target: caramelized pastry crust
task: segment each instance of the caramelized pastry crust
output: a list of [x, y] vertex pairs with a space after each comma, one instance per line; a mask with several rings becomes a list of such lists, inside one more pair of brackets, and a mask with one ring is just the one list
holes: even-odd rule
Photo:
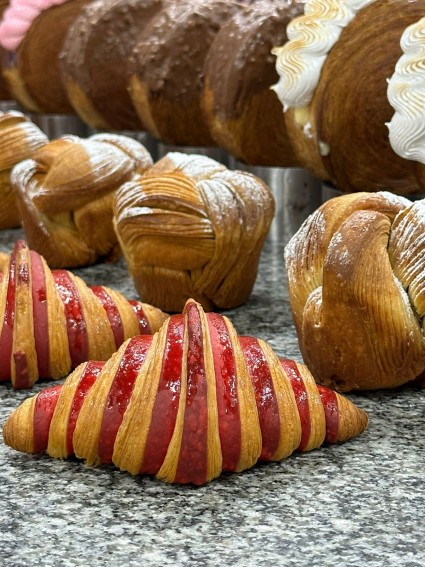
[[188, 298], [193, 297], [206, 309], [234, 307], [248, 301], [256, 276], [260, 253], [274, 213], [274, 201], [271, 192], [258, 178], [245, 172], [231, 171], [221, 164], [205, 156], [169, 153], [144, 174], [123, 185], [116, 194], [114, 213], [115, 228], [130, 272], [141, 297], [164, 311], [180, 312]]
[[0, 229], [14, 228], [20, 226], [21, 220], [15, 191], [10, 180], [11, 171], [14, 166], [21, 161], [32, 157], [36, 149], [46, 144], [49, 141], [45, 134], [22, 113], [14, 111], [3, 113], [0, 112], [0, 198], [1, 202], [0, 211]]
[[424, 316], [425, 312], [425, 262], [424, 257], [425, 201], [412, 202], [385, 192], [372, 193], [356, 193], [330, 200], [313, 213], [288, 244], [285, 253], [290, 299], [301, 351], [305, 362], [319, 382], [342, 391], [375, 389], [396, 387], [414, 379], [425, 370]]
[[253, 466], [258, 460], [279, 461], [296, 450], [307, 451], [320, 447], [324, 442], [333, 443], [343, 441], [361, 433], [367, 425], [366, 413], [340, 395], [316, 384], [306, 367], [287, 359], [280, 361], [266, 342], [250, 337], [238, 337], [232, 324], [227, 318], [217, 314], [205, 314], [200, 305], [189, 300], [182, 315], [172, 316], [155, 336], [130, 338], [107, 363], [91, 362], [80, 365], [62, 386], [48, 389], [27, 400], [10, 416], [3, 429], [5, 443], [18, 450], [33, 453], [47, 452], [51, 457], [64, 458], [74, 454], [90, 465], [114, 463], [119, 469], [135, 474], [151, 474], [166, 482], [203, 484], [220, 475], [222, 471], [238, 472]]
[[131, 138], [112, 134], [99, 134], [84, 140], [74, 136], [67, 136], [53, 141], [36, 151], [32, 160], [25, 160], [16, 166], [12, 175], [12, 182], [17, 192], [20, 212], [26, 237], [31, 248], [37, 251], [45, 257], [51, 268], [86, 266], [102, 259], [115, 259], [120, 252], [112, 222], [112, 210], [114, 193], [121, 184], [129, 180], [134, 174], [143, 172], [152, 165], [151, 156], [143, 146]]

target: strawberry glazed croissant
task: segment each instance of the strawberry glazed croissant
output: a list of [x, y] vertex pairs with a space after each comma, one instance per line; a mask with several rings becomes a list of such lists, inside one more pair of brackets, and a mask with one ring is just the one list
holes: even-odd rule
[[236, 307], [247, 301], [255, 281], [261, 249], [274, 213], [274, 199], [268, 187], [256, 177], [248, 173], [230, 170], [221, 164], [204, 156], [173, 152], [166, 155], [144, 174], [123, 185], [116, 193], [114, 212], [115, 227], [122, 250], [139, 295], [152, 304], [166, 311], [180, 312], [189, 297], [199, 301], [205, 309]]
[[136, 301], [129, 301], [116, 291], [103, 286], [88, 287], [80, 278], [65, 270], [50, 271], [43, 257], [29, 249], [24, 241], [17, 241], [10, 257], [4, 264], [0, 284], [0, 381], [11, 380], [15, 389], [30, 388], [40, 377], [57, 379], [64, 376], [81, 363], [90, 359], [107, 360], [126, 339], [141, 333], [152, 333], [158, 330], [167, 316], [152, 306]]
[[285, 256], [290, 300], [303, 359], [318, 382], [342, 391], [397, 387], [417, 377], [425, 371], [425, 238], [425, 200], [413, 202], [386, 192], [356, 193], [335, 198], [327, 202], [308, 218], [286, 247]]
[[91, 362], [80, 365], [63, 385], [48, 389], [27, 400], [10, 416], [3, 429], [5, 443], [16, 449], [31, 453], [47, 452], [51, 457], [64, 458], [74, 454], [90, 465], [113, 463], [120, 469], [135, 474], [150, 474], [168, 482], [202, 484], [220, 475], [222, 471], [238, 472], [251, 467], [259, 460], [279, 461], [297, 450], [306, 452], [324, 444], [341, 442], [361, 433], [367, 425], [367, 414], [347, 399], [324, 387], [317, 386], [307, 368], [290, 360], [279, 360], [266, 342], [250, 337], [239, 337], [230, 321], [219, 314], [204, 312], [199, 304], [189, 299], [182, 314], [172, 316], [154, 337], [132, 337], [107, 363]]
[[393, 111], [387, 95], [387, 80], [392, 76], [401, 53], [400, 40], [405, 29], [424, 15], [424, 0], [307, 0], [303, 15], [291, 21], [287, 29], [289, 41], [275, 51], [277, 58], [276, 66], [281, 79], [274, 87], [285, 109], [285, 122], [295, 151], [300, 161], [320, 178], [330, 181], [343, 192], [388, 190], [401, 195], [422, 192], [415, 175], [413, 162], [398, 155], [391, 147], [386, 124], [392, 117]]
[[138, 142], [128, 137], [112, 134], [98, 134], [84, 140], [75, 136], [67, 136], [52, 141], [34, 153], [33, 159], [21, 162], [14, 169], [11, 176], [12, 183], [16, 190], [22, 223], [29, 246], [44, 256], [49, 266], [53, 268], [86, 266], [102, 259], [115, 259], [120, 252], [113, 225], [112, 210], [115, 192], [121, 184], [129, 180], [136, 173], [142, 173], [152, 165], [152, 158], [146, 149]]

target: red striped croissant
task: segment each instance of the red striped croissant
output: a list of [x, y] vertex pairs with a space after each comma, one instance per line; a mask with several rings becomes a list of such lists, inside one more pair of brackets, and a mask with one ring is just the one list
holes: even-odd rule
[[23, 240], [16, 242], [11, 255], [4, 263], [0, 287], [0, 381], [12, 380], [14, 388], [29, 388], [41, 377], [59, 378], [67, 375], [73, 368], [90, 359], [107, 360], [125, 340], [139, 333], [149, 334], [157, 331], [167, 316], [159, 310], [149, 305], [127, 300], [118, 292], [102, 286], [88, 287], [80, 278], [65, 270], [50, 270], [42, 256], [28, 248]]
[[367, 415], [344, 397], [324, 387], [317, 386], [306, 367], [289, 360], [279, 360], [266, 342], [250, 337], [239, 337], [230, 321], [222, 315], [204, 312], [198, 303], [189, 299], [182, 315], [172, 315], [156, 335], [133, 337], [107, 362], [90, 362], [80, 365], [61, 386], [48, 389], [25, 401], [8, 419], [3, 430], [5, 443], [16, 449], [31, 453], [47, 451], [50, 456], [64, 458], [74, 454], [91, 465], [113, 463], [119, 468], [134, 474], [147, 473], [169, 482], [202, 484], [220, 475], [222, 471], [239, 472], [252, 466], [259, 460], [277, 461], [297, 450], [307, 451], [318, 447], [324, 442], [340, 442], [361, 433], [367, 425]]

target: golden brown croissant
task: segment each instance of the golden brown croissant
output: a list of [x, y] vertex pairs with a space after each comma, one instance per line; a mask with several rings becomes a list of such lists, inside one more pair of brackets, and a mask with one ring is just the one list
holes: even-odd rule
[[107, 363], [89, 362], [78, 367], [63, 385], [46, 390], [27, 400], [8, 418], [3, 430], [5, 443], [16, 449], [32, 453], [48, 452], [51, 457], [64, 458], [74, 454], [90, 465], [113, 462], [119, 469], [135, 474], [148, 473], [168, 482], [202, 484], [220, 475], [222, 471], [238, 472], [253, 466], [259, 460], [279, 461], [296, 450], [306, 451], [319, 447], [326, 441], [332, 443], [343, 441], [361, 433], [367, 425], [367, 414], [347, 399], [326, 388], [317, 386], [306, 367], [289, 360], [280, 361], [266, 342], [250, 337], [239, 337], [230, 321], [219, 314], [205, 314], [200, 305], [189, 300], [182, 315], [173, 315], [155, 336], [130, 338]]
[[0, 197], [1, 201], [0, 214], [0, 229], [14, 228], [20, 226], [21, 221], [15, 192], [10, 181], [10, 174], [13, 167], [21, 161], [31, 157], [36, 149], [46, 144], [48, 140], [44, 133], [23, 114], [15, 111], [11, 111], [4, 113], [0, 112]]
[[219, 29], [230, 15], [243, 7], [235, 1], [209, 0], [199, 0], [195, 2], [184, 1], [172, 3], [164, 8], [149, 24], [139, 36], [134, 49], [134, 58], [129, 70], [130, 76], [129, 87], [132, 100], [136, 110], [150, 134], [168, 144], [191, 146], [213, 146], [214, 142], [202, 115], [201, 104], [203, 73], [204, 62], [209, 49]]
[[[5, 59], [3, 72], [14, 98], [27, 110], [35, 112], [56, 113], [74, 113], [73, 108], [68, 100], [66, 92], [62, 82], [59, 61], [59, 57], [68, 29], [72, 24], [83, 8], [91, 0], [77, 0], [58, 2], [54, 5], [41, 7], [39, 3], [28, 1], [28, 6], [24, 7], [22, 2], [15, 8], [13, 0], [10, 5], [13, 11], [4, 13], [4, 17], [7, 25], [0, 26], [0, 40], [8, 51]], [[10, 39], [15, 46], [16, 34], [10, 34], [9, 30], [12, 26], [18, 30], [28, 27], [21, 40], [15, 48], [10, 47]], [[17, 18], [19, 24], [14, 23]]]
[[307, 16], [291, 21], [287, 30], [290, 41], [277, 51], [277, 67], [282, 79], [275, 88], [287, 110], [285, 117], [288, 131], [300, 161], [320, 178], [329, 180], [343, 192], [388, 190], [403, 195], [419, 192], [421, 188], [415, 176], [413, 163], [398, 156], [391, 148], [386, 123], [391, 119], [393, 112], [387, 96], [387, 80], [393, 73], [401, 53], [400, 39], [404, 30], [423, 15], [424, 7], [423, 0], [347, 0], [308, 0], [305, 10]]
[[286, 247], [285, 254], [290, 299], [301, 350], [305, 362], [318, 381], [339, 390], [392, 388], [412, 380], [425, 370], [425, 347], [423, 318], [425, 314], [425, 263], [424, 244], [425, 224], [425, 201], [412, 202], [385, 192], [372, 193], [355, 193], [330, 200], [311, 215]]
[[43, 257], [28, 248], [24, 241], [17, 241], [1, 276], [0, 287], [0, 350], [1, 354], [0, 381], [11, 380], [15, 389], [30, 388], [40, 377], [57, 379], [66, 375], [82, 362], [90, 359], [107, 360], [125, 340], [140, 333], [151, 333], [157, 331], [167, 316], [152, 306], [136, 301], [129, 301], [116, 291], [102, 286], [88, 287], [80, 278], [65, 270], [50, 271]]
[[302, 4], [298, 2], [284, 3], [279, 1], [261, 0], [250, 7], [237, 12], [220, 29], [209, 51], [205, 61], [202, 106], [211, 133], [216, 143], [238, 159], [253, 165], [282, 166], [292, 166], [298, 163], [287, 134], [281, 103], [269, 87], [277, 81], [274, 58], [271, 53], [272, 47], [286, 41], [286, 26], [289, 20], [302, 12]]
[[112, 208], [115, 190], [137, 172], [143, 172], [152, 165], [152, 158], [145, 148], [134, 139], [112, 134], [99, 134], [84, 140], [74, 136], [67, 136], [53, 141], [36, 151], [32, 160], [25, 160], [14, 168], [11, 178], [17, 193], [23, 228], [30, 247], [44, 256], [51, 268], [86, 266], [104, 258], [113, 259], [118, 255], [119, 249], [112, 222]]
[[133, 106], [127, 88], [128, 76], [128, 67], [136, 40], [148, 23], [166, 3], [166, 0], [103, 0], [99, 2], [93, 2], [85, 7], [68, 32], [61, 55], [60, 63], [68, 96], [74, 108], [82, 119], [93, 128], [120, 130], [141, 130], [143, 126]]
[[180, 312], [188, 298], [193, 297], [206, 309], [235, 307], [247, 301], [255, 281], [261, 249], [274, 214], [274, 201], [270, 190], [256, 177], [245, 172], [231, 171], [221, 164], [205, 156], [191, 155], [176, 152], [168, 154], [143, 175], [122, 186], [116, 193], [114, 212], [115, 227], [124, 256], [138, 292], [146, 301], [166, 311]]

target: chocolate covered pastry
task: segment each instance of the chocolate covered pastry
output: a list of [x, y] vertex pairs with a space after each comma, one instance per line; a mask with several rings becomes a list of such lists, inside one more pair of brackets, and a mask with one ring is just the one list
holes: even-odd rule
[[132, 104], [128, 91], [128, 67], [135, 42], [149, 22], [167, 2], [166, 0], [99, 0], [86, 6], [70, 28], [62, 51], [60, 63], [67, 94], [75, 110], [86, 123], [93, 128], [119, 130], [142, 130], [143, 126]]

